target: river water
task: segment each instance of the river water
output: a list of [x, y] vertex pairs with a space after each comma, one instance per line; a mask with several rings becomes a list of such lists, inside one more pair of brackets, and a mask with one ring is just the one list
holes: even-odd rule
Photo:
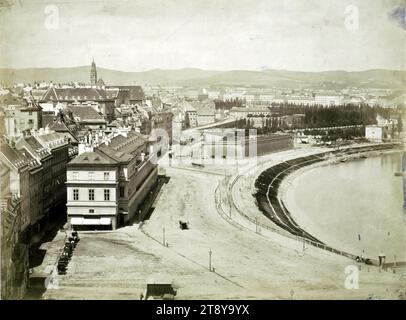
[[387, 262], [398, 261], [406, 261], [406, 213], [403, 208], [403, 178], [393, 174], [402, 171], [402, 153], [379, 155], [362, 160], [358, 160], [312, 168], [288, 179], [289, 186], [284, 197], [285, 204], [299, 225], [323, 242], [336, 248], [365, 257], [377, 259], [380, 253], [385, 253]]

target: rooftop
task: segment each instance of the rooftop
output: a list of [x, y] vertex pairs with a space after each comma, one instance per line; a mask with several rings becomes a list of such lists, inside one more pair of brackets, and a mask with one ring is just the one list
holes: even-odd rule
[[44, 101], [77, 101], [93, 101], [91, 100], [99, 101], [110, 100], [114, 99], [114, 94], [109, 91], [104, 90], [99, 88], [83, 87], [71, 88], [56, 88], [51, 85], [44, 95], [41, 100]]
[[69, 162], [69, 164], [114, 164], [117, 162], [112, 159], [106, 156], [102, 153], [97, 151], [97, 148], [95, 151], [91, 152], [85, 152], [79, 155]]
[[27, 152], [23, 151], [19, 151], [9, 146], [8, 144], [2, 143], [0, 146], [0, 151], [7, 160], [17, 169], [19, 169], [27, 165], [32, 168], [33, 167], [37, 167], [41, 165]]
[[73, 115], [79, 118], [83, 121], [86, 120], [96, 120], [100, 121], [105, 122], [105, 120], [93, 107], [89, 106], [71, 106], [68, 108], [72, 111]]
[[105, 87], [109, 89], [118, 88], [119, 90], [119, 96], [121, 91], [121, 93], [129, 92], [129, 99], [132, 100], [143, 100], [145, 99], [145, 95], [143, 90], [141, 86], [131, 85], [127, 86], [111, 86]]
[[131, 160], [134, 156], [137, 149], [147, 143], [148, 141], [144, 136], [138, 133], [132, 131], [127, 134], [127, 137], [121, 134], [111, 139], [108, 144], [104, 143], [97, 148], [108, 156], [117, 161], [127, 161]]

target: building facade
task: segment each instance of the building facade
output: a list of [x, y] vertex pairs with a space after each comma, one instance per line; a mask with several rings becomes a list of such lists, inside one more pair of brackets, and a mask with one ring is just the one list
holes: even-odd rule
[[32, 132], [31, 134], [20, 139], [15, 143], [16, 148], [21, 154], [34, 160], [40, 164], [42, 170], [34, 170], [36, 175], [41, 171], [40, 177], [35, 175], [35, 182], [31, 181], [31, 185], [43, 181], [37, 188], [42, 188], [42, 196], [41, 207], [39, 222], [42, 228], [50, 220], [59, 219], [63, 211], [55, 209], [65, 206], [66, 200], [66, 165], [70, 158], [69, 153], [69, 145], [64, 135], [53, 131], [42, 129], [36, 132]]
[[6, 137], [12, 140], [18, 138], [27, 130], [37, 130], [42, 127], [42, 108], [34, 101], [28, 101], [25, 99], [15, 96], [9, 93], [0, 97], [0, 106], [3, 110], [4, 116], [4, 125]]
[[213, 110], [201, 110], [197, 111], [197, 125], [200, 126], [213, 123], [215, 122], [215, 111]]
[[376, 142], [382, 142], [384, 135], [384, 131], [382, 127], [375, 125], [370, 125], [365, 127], [365, 138], [371, 141]]
[[[87, 107], [92, 107], [97, 112], [103, 115], [107, 122], [114, 120], [114, 110], [116, 93], [99, 88], [93, 87], [77, 87], [59, 88], [54, 86], [50, 86], [40, 101], [41, 106], [43, 104], [49, 109], [59, 110], [67, 108], [68, 106]], [[51, 103], [55, 107], [50, 107]]]
[[132, 222], [142, 220], [143, 216], [143, 202], [157, 181], [157, 166], [154, 161], [149, 142], [144, 136], [133, 131], [126, 133], [121, 133], [112, 138], [108, 138], [95, 148], [90, 142], [87, 149], [68, 164], [67, 173], [67, 202], [68, 222], [73, 229], [114, 229]]

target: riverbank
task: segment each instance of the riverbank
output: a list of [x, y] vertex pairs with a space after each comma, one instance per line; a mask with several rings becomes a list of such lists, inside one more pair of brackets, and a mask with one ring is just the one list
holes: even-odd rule
[[[356, 255], [376, 259], [381, 252], [387, 255], [386, 262], [401, 261], [406, 260], [404, 249], [406, 245], [405, 230], [405, 222], [402, 218], [403, 214], [401, 208], [401, 178], [395, 177], [396, 165], [400, 165], [397, 160], [393, 165], [393, 158], [400, 159], [401, 151], [397, 150], [384, 151], [363, 153], [367, 159], [356, 156], [350, 157], [344, 162], [331, 159], [298, 169], [284, 178], [278, 190], [278, 199], [287, 209], [295, 221], [307, 231], [324, 242], [340, 250], [349, 251]], [[379, 173], [381, 162], [395, 167], [385, 175]], [[395, 184], [397, 188], [393, 189]]]

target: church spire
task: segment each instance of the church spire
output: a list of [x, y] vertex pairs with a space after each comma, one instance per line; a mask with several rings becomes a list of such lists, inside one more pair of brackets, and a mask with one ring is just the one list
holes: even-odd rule
[[93, 57], [92, 60], [92, 61], [90, 73], [90, 84], [92, 85], [96, 85], [97, 83], [97, 72], [96, 65]]

